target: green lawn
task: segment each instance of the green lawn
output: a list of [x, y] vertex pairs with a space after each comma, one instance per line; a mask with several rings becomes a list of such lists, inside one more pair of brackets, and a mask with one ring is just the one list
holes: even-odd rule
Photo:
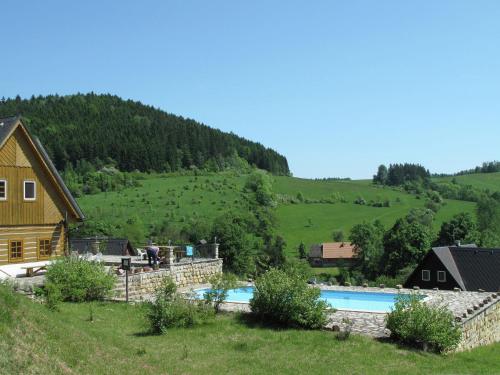
[[[94, 322], [89, 322], [89, 304], [62, 304], [60, 311], [53, 312], [21, 296], [15, 298], [19, 300], [17, 307], [6, 307], [3, 292], [0, 296], [0, 374], [248, 374], [431, 374], [489, 374], [500, 373], [500, 344], [480, 348], [470, 352], [441, 356], [401, 348], [394, 344], [379, 342], [362, 336], [354, 336], [348, 341], [338, 341], [332, 332], [277, 329], [251, 325], [238, 315], [221, 315], [213, 323], [190, 329], [172, 329], [162, 336], [152, 336], [146, 333], [142, 307], [116, 303], [95, 303], [94, 308]], [[14, 314], [9, 323], [6, 312]]]

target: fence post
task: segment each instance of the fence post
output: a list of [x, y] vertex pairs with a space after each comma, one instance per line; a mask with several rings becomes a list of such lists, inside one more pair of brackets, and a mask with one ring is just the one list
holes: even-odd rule
[[174, 246], [167, 246], [167, 258], [166, 256], [167, 263], [168, 265], [172, 265], [174, 262]]
[[214, 259], [218, 259], [219, 257], [219, 242], [218, 244], [216, 239], [215, 237], [214, 250]]

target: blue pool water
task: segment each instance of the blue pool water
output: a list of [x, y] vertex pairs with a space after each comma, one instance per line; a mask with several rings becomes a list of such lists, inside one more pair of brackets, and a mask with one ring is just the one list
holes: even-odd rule
[[[343, 310], [371, 311], [376, 312], [390, 312], [395, 303], [396, 293], [358, 292], [325, 290], [321, 290], [321, 298], [325, 300], [329, 305], [336, 309]], [[254, 287], [244, 287], [230, 290], [228, 295], [227, 302], [239, 302], [248, 303], [253, 295]], [[208, 289], [200, 289], [195, 292], [200, 299]]]

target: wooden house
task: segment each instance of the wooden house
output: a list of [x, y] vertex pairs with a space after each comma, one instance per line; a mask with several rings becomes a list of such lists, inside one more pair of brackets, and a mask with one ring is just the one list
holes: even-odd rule
[[330, 243], [325, 243], [317, 244], [312, 246], [308, 255], [308, 259], [311, 266], [316, 266], [320, 267], [325, 266], [346, 266], [351, 265], [357, 260], [357, 250], [355, 246], [349, 243], [343, 242], [332, 242]]
[[474, 245], [465, 245], [461, 246], [448, 246], [432, 248], [426, 255], [414, 271], [408, 278], [404, 285], [407, 289], [417, 286], [422, 289], [431, 289], [436, 288], [446, 290], [453, 290], [455, 287], [465, 291], [475, 291], [482, 290], [492, 292], [500, 292], [500, 249], [488, 248], [479, 248]]
[[64, 254], [66, 246], [67, 228], [69, 223], [83, 221], [84, 215], [64, 183], [38, 139], [32, 136], [19, 117], [0, 119], [0, 264], [27, 262], [34, 262], [47, 259], [53, 256]]

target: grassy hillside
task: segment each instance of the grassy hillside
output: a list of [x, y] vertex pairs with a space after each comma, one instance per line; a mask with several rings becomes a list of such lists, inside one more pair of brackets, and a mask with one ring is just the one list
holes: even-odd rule
[[[410, 209], [424, 207], [424, 201], [402, 191], [385, 187], [378, 187], [374, 186], [366, 180], [360, 181], [318, 181], [284, 177], [277, 177], [274, 187], [275, 192], [296, 196], [299, 191], [307, 198], [318, 199], [339, 196], [345, 199], [346, 203], [334, 203], [292, 204], [280, 205], [277, 210], [279, 221], [279, 230], [284, 236], [287, 242], [289, 253], [294, 253], [301, 240], [307, 245], [319, 242], [332, 241], [332, 234], [334, 230], [343, 230], [346, 236], [353, 225], [366, 221], [380, 220], [384, 225], [389, 226], [393, 224], [395, 220], [406, 215]], [[446, 204], [440, 209], [436, 216], [434, 226], [436, 231], [442, 222], [459, 212], [474, 212], [475, 204], [470, 202], [446, 200]], [[375, 207], [353, 203], [356, 199], [361, 197], [368, 201], [390, 201], [391, 207]]]
[[338, 341], [331, 332], [321, 331], [284, 330], [251, 325], [238, 315], [222, 315], [213, 323], [190, 329], [172, 329], [162, 336], [147, 335], [142, 306], [113, 303], [93, 303], [94, 321], [89, 320], [90, 304], [63, 304], [59, 311], [49, 311], [45, 306], [32, 302], [20, 295], [12, 295], [0, 286], [0, 374], [187, 374], [240, 374], [244, 373], [261, 374], [296, 374], [300, 373], [317, 374], [421, 374], [425, 373], [488, 374], [497, 372], [500, 353], [500, 343], [464, 353], [442, 356], [408, 350], [389, 343], [383, 343], [356, 335], [347, 341]]
[[[295, 197], [300, 191], [306, 200], [315, 201], [327, 200], [337, 203], [280, 203], [276, 210], [278, 222], [278, 232], [287, 240], [287, 253], [295, 255], [298, 244], [303, 241], [308, 245], [318, 242], [331, 240], [333, 230], [342, 229], [347, 236], [351, 227], [358, 223], [378, 219], [388, 226], [393, 224], [396, 219], [406, 215], [411, 208], [423, 207], [424, 201], [395, 189], [376, 187], [364, 181], [317, 181], [286, 177], [274, 177], [273, 190], [280, 196]], [[194, 218], [211, 220], [221, 215], [229, 209], [238, 211], [249, 209], [242, 191], [247, 176], [230, 173], [222, 173], [203, 176], [179, 176], [175, 177], [152, 175], [143, 180], [141, 187], [126, 189], [120, 192], [103, 193], [85, 196], [78, 200], [88, 217], [101, 219], [123, 228], [123, 234], [127, 235], [127, 221], [133, 220], [147, 231], [153, 225], [167, 221], [177, 226], [181, 227]], [[445, 206], [438, 212], [435, 223], [436, 230], [442, 221], [449, 219], [453, 214], [463, 211], [474, 212], [475, 203], [447, 200]], [[360, 196], [367, 201], [390, 201], [390, 207], [374, 207], [352, 203]]]
[[485, 190], [487, 189], [491, 191], [500, 191], [500, 172], [495, 173], [480, 173], [449, 177], [439, 177], [433, 178], [433, 181], [438, 183], [441, 182], [450, 182], [454, 179], [460, 184], [468, 185], [472, 185], [474, 187]]

